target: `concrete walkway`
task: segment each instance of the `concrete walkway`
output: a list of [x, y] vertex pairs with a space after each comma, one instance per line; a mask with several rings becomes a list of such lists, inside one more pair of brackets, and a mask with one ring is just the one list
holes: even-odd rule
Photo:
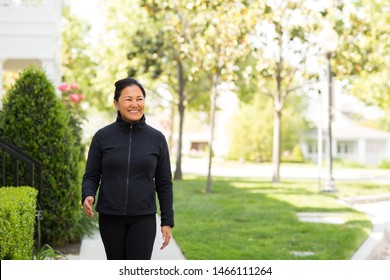
[[342, 200], [360, 212], [366, 213], [371, 219], [373, 227], [371, 232], [366, 240], [353, 256], [351, 260], [390, 260], [390, 194], [384, 194], [378, 195], [346, 198]]
[[[95, 232], [92, 237], [85, 237], [82, 241], [79, 255], [67, 255], [68, 260], [106, 260], [106, 257], [103, 244], [100, 236], [99, 232]], [[163, 242], [162, 235], [161, 236], [160, 226], [157, 226], [156, 240], [155, 240], [153, 252], [152, 256], [152, 260], [185, 260], [185, 258], [177, 244], [173, 237], [168, 246], [162, 250], [159, 250]], [[161, 224], [160, 223], [160, 219], [161, 218], [157, 217], [157, 225]]]

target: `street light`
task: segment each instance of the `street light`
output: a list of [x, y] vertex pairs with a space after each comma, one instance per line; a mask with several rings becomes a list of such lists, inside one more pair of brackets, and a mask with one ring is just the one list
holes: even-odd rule
[[325, 51], [327, 60], [328, 67], [327, 71], [328, 91], [328, 116], [327, 123], [328, 121], [327, 146], [327, 153], [326, 157], [327, 161], [327, 177], [322, 191], [327, 192], [333, 192], [337, 191], [335, 182], [333, 176], [333, 172], [332, 139], [332, 103], [333, 105], [332, 98], [333, 96], [331, 62], [331, 57], [334, 51], [336, 50], [338, 42], [338, 36], [337, 32], [333, 29], [329, 23], [325, 25], [325, 26], [321, 35], [322, 45], [322, 49]]
[[317, 147], [317, 154], [318, 174], [318, 179], [319, 189], [321, 189], [322, 181], [321, 183], [322, 175], [322, 165], [323, 145], [323, 116], [322, 97], [321, 90], [318, 90], [318, 100], [319, 98], [318, 107], [318, 115], [319, 119], [318, 120]]

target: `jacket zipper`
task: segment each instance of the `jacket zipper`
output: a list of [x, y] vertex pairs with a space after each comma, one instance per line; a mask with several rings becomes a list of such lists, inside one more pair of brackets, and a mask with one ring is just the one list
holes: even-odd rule
[[127, 174], [126, 185], [126, 191], [125, 206], [124, 215], [128, 214], [127, 213], [128, 194], [129, 192], [129, 185], [130, 167], [131, 152], [132, 136], [132, 132], [133, 126], [131, 123], [130, 127], [129, 140], [128, 162]]

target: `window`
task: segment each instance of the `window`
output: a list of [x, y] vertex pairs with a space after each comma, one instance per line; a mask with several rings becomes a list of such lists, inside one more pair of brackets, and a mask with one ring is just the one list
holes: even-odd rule
[[346, 154], [351, 154], [355, 153], [356, 149], [356, 142], [352, 141], [338, 141], [337, 144], [337, 153], [341, 155]]
[[206, 151], [208, 147], [208, 142], [202, 142], [198, 141], [200, 142], [191, 142], [191, 150], [198, 151]]
[[386, 142], [383, 140], [370, 140], [372, 141], [367, 141], [366, 145], [366, 149], [368, 153], [376, 153], [374, 154], [386, 153]]

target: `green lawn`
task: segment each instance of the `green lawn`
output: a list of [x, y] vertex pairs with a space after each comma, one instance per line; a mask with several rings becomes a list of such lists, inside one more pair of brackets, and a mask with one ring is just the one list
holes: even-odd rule
[[[319, 192], [317, 181], [286, 181], [277, 185], [265, 180], [221, 178], [214, 178], [211, 193], [204, 193], [206, 181], [204, 177], [187, 177], [183, 180], [174, 182], [175, 227], [173, 231], [174, 237], [188, 260], [196, 260], [252, 260], [256, 259], [275, 260], [315, 259], [319, 260], [332, 259], [338, 260], [349, 259], [367, 237], [371, 229], [371, 223], [368, 217], [337, 201], [340, 197], [390, 192], [390, 185], [338, 182], [338, 192], [333, 194]], [[306, 223], [298, 221], [296, 212], [341, 212], [346, 223], [340, 224]], [[292, 253], [300, 251], [300, 255]]]

